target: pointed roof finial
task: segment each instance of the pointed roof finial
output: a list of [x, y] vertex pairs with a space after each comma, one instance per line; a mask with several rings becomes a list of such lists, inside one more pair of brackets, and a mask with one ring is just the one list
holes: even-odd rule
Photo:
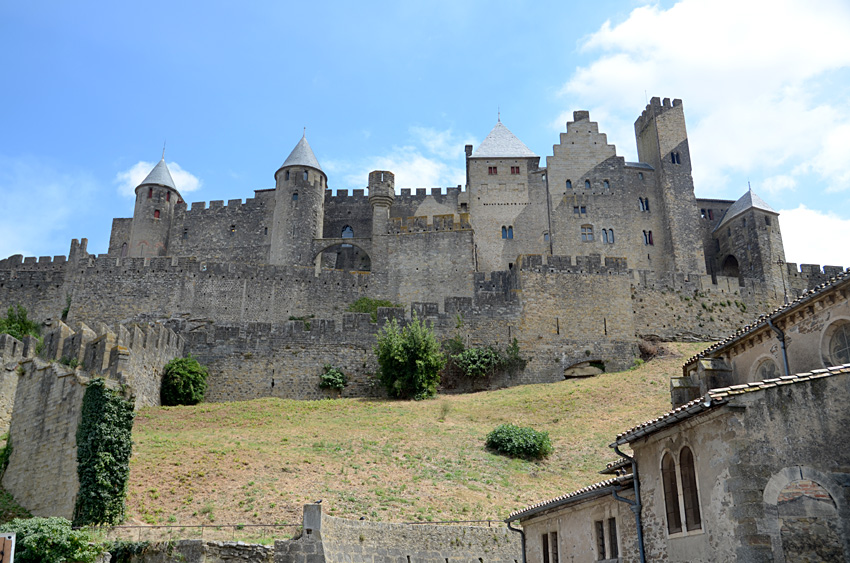
[[748, 180], [748, 191], [752, 191], [751, 185], [749, 179]]
[[164, 139], [162, 155], [162, 160], [164, 160], [165, 151], [166, 147], [166, 142]]
[[500, 122], [500, 106], [497, 106], [497, 122], [501, 123]]
[[306, 138], [306, 126], [303, 127], [303, 132], [302, 137]]

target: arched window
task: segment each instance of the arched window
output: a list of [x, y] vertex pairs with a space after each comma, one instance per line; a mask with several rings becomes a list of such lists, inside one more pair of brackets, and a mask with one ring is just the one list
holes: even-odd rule
[[679, 508], [678, 495], [678, 489], [676, 476], [675, 463], [673, 458], [669, 453], [665, 453], [662, 459], [661, 468], [667, 523], [668, 533], [672, 534], [682, 532], [681, 516]]
[[148, 199], [152, 198], [153, 192], [152, 188], [149, 188], [148, 193]]
[[159, 219], [160, 217], [160, 209], [159, 211], [158, 209], [154, 211], [154, 217], [155, 219]]
[[585, 180], [585, 188], [586, 190], [590, 190], [591, 188], [591, 183], [589, 180]]
[[507, 228], [504, 226], [502, 226], [501, 231], [502, 239], [507, 239]]
[[614, 231], [613, 229], [609, 229], [608, 234], [609, 238], [609, 242], [610, 244], [614, 244]]
[[648, 239], [648, 244], [650, 245], [654, 245], [653, 235], [652, 231], [647, 231]]
[[298, 201], [298, 192], [294, 192], [292, 195], [292, 201]]
[[607, 229], [603, 229], [602, 232], [602, 242], [606, 244], [608, 243], [608, 231]]
[[290, 178], [290, 171], [288, 170], [286, 171], [285, 172], [285, 180], [287, 180], [287, 182]]
[[639, 172], [638, 175], [639, 180], [643, 180], [644, 178], [644, 176], [642, 172]]
[[834, 323], [827, 329], [826, 336], [827, 347], [826, 360], [826, 365], [841, 365], [850, 363], [850, 324], [846, 321], [839, 321]]
[[777, 367], [775, 362], [771, 358], [766, 358], [759, 362], [755, 370], [755, 381], [763, 381], [777, 377]]
[[645, 209], [644, 198], [640, 197], [642, 198], [639, 198], [639, 207], [640, 211], [645, 211]]
[[234, 223], [233, 225], [230, 226], [229, 232], [232, 237], [234, 235], [236, 231], [236, 227]]
[[509, 239], [513, 239], [513, 230], [512, 226], [508, 226], [507, 233], [507, 238]]
[[310, 180], [309, 179], [309, 173], [306, 169], [303, 173], [303, 179], [306, 181]]
[[610, 184], [608, 180], [604, 180], [603, 182], [603, 186], [605, 190], [610, 189]]
[[566, 189], [568, 190], [572, 190], [572, 184], [570, 179], [566, 180]]
[[680, 453], [680, 467], [683, 499], [684, 503], [685, 519], [686, 529], [689, 531], [701, 529], [701, 519], [693, 453], [688, 447], [684, 447]]
[[352, 238], [354, 237], [354, 233], [352, 227], [348, 225], [347, 225], [343, 227], [341, 234], [341, 238]]
[[122, 258], [127, 256], [128, 252], [128, 245], [126, 242], [122, 244], [121, 252], [121, 256]]
[[648, 198], [644, 198], [644, 211], [650, 211], [650, 207]]

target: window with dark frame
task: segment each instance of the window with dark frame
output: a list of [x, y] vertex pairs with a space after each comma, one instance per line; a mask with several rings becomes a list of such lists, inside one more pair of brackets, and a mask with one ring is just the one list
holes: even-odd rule
[[590, 225], [582, 225], [581, 228], [581, 240], [584, 242], [591, 242], [594, 240], [593, 235], [593, 227]]
[[613, 559], [618, 558], [619, 554], [618, 545], [616, 518], [608, 518], [609, 538], [609, 557]]
[[153, 189], [151, 188], [149, 188], [148, 193], [148, 199], [151, 199], [153, 194]]
[[512, 239], [514, 238], [513, 234], [514, 235], [512, 226], [508, 226], [507, 233], [507, 237], [508, 239]]
[[549, 538], [548, 532], [541, 535], [541, 543], [543, 559], [543, 563], [550, 563]]
[[501, 238], [503, 239], [507, 239], [507, 228], [506, 226], [502, 226], [501, 231]]
[[550, 542], [550, 563], [559, 563], [558, 539], [558, 535], [556, 531], [549, 532]]
[[303, 179], [306, 181], [310, 180], [309, 179], [309, 173], [306, 169], [303, 173]]
[[573, 206], [574, 214], [582, 215], [586, 215], [587, 211], [586, 206], [581, 205], [583, 206]]
[[571, 180], [567, 179], [566, 182], [566, 189], [568, 190], [572, 190], [572, 185]]
[[610, 189], [610, 183], [608, 180], [604, 180], [603, 183], [603, 188], [607, 190], [608, 189]]
[[585, 180], [585, 188], [586, 190], [590, 190], [591, 188], [591, 183], [589, 180]]
[[160, 217], [160, 209], [159, 211], [158, 209], [154, 211], [154, 217], [155, 219], [159, 219]]
[[597, 560], [606, 560], [606, 550], [604, 534], [604, 522], [600, 520], [594, 522], [596, 544], [597, 550]]
[[662, 459], [661, 469], [666, 513], [668, 534], [678, 533], [682, 531], [681, 515], [679, 510], [678, 495], [678, 489], [676, 477], [675, 463], [673, 457], [669, 453], [665, 453]]
[[520, 173], [520, 167], [518, 166], [511, 166], [511, 174], [514, 175], [519, 175]]
[[686, 530], [691, 531], [701, 529], [701, 519], [693, 455], [689, 447], [684, 447], [680, 453], [680, 467], [682, 486], [682, 491], [684, 503]]
[[489, 167], [488, 168], [488, 174], [491, 175], [497, 175], [497, 167], [495, 166], [491, 166]]
[[166, 192], [166, 202], [170, 202], [171, 196], [171, 192]]

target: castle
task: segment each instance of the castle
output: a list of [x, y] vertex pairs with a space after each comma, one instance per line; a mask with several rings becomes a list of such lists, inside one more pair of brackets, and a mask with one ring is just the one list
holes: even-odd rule
[[[634, 124], [640, 162], [625, 162], [586, 111], [576, 111], [545, 164], [499, 121], [478, 148], [466, 146], [466, 187], [397, 192], [391, 171], [370, 172], [367, 189], [333, 191], [305, 136], [275, 172], [275, 189], [256, 190], [253, 198], [186, 205], [163, 159], [137, 188], [133, 217], [114, 220], [107, 254], [88, 255], [85, 239], [72, 241], [70, 256], [27, 258], [17, 255], [0, 261], [0, 306], [23, 303], [34, 318], [52, 325], [162, 323], [184, 338], [186, 350], [211, 366], [210, 400], [247, 399], [265, 396], [312, 398], [322, 396], [317, 377], [321, 364], [334, 363], [350, 375], [349, 395], [368, 394], [375, 367], [371, 351], [378, 328], [387, 318], [426, 317], [442, 339], [460, 333], [467, 343], [506, 346], [515, 338], [528, 362], [525, 371], [490, 383], [497, 385], [551, 381], [597, 369], [621, 369], [633, 363], [640, 339], [707, 339], [721, 335], [837, 273], [842, 268], [785, 264], [778, 214], [750, 190], [736, 201], [695, 198], [682, 101], [653, 98]], [[403, 309], [381, 309], [377, 326], [366, 315], [346, 312], [347, 306], [363, 295], [402, 304]]]

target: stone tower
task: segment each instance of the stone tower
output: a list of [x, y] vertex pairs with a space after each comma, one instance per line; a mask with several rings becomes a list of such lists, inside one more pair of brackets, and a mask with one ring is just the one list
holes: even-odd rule
[[324, 192], [327, 186], [327, 178], [320, 166], [305, 136], [298, 143], [282, 165], [275, 174], [276, 185], [272, 235], [269, 260], [270, 264], [291, 265], [312, 265], [312, 243], [313, 239], [322, 237], [324, 209]]
[[136, 199], [128, 249], [122, 251], [122, 256], [139, 257], [165, 256], [168, 251], [169, 236], [176, 204], [182, 200], [163, 158], [135, 190]]
[[388, 234], [390, 210], [395, 198], [394, 177], [393, 173], [388, 171], [371, 171], [369, 175], [368, 189], [369, 193], [369, 200], [372, 210], [372, 239], [371, 268], [375, 271], [386, 271], [388, 266], [389, 244], [390, 237], [386, 236]]
[[635, 129], [639, 161], [652, 165], [658, 176], [659, 200], [666, 218], [666, 230], [662, 240], [656, 240], [655, 244], [663, 244], [668, 261], [661, 269], [686, 273], [700, 273], [705, 271], [705, 262], [703, 246], [698, 225], [699, 218], [694, 191], [691, 161], [683, 108], [681, 100], [665, 98], [662, 103], [661, 98], [653, 97], [642, 114], [635, 123]]

